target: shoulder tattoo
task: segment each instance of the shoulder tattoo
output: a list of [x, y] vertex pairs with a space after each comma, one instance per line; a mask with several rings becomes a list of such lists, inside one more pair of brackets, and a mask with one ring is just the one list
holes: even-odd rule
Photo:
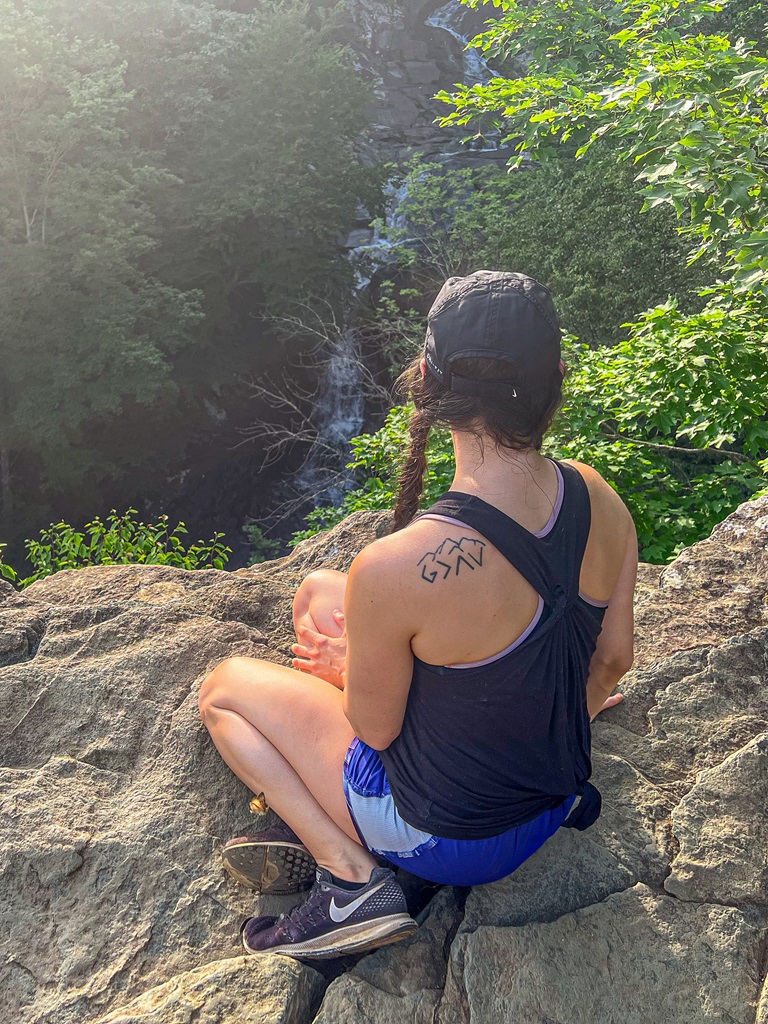
[[454, 574], [458, 576], [464, 571], [472, 571], [483, 566], [483, 556], [486, 545], [483, 541], [468, 537], [462, 537], [458, 540], [448, 536], [435, 551], [428, 552], [416, 563], [421, 572], [421, 578], [431, 585], [439, 579], [443, 580]]

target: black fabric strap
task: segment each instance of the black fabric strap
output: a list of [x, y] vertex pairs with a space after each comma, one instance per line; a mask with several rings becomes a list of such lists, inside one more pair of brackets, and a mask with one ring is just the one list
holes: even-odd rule
[[554, 607], [563, 594], [569, 603], [578, 596], [580, 568], [590, 529], [591, 513], [588, 490], [580, 473], [568, 465], [557, 463], [563, 475], [564, 493], [562, 507], [552, 530], [543, 537], [537, 537], [496, 507], [473, 495], [450, 490], [423, 514], [442, 515], [465, 523], [491, 542], [541, 596], [548, 607]]

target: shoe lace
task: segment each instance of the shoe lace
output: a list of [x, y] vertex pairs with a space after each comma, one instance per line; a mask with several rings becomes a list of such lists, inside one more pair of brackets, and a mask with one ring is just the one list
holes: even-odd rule
[[322, 890], [321, 883], [315, 882], [312, 888], [303, 899], [287, 912], [279, 915], [276, 924], [286, 921], [301, 927], [306, 924], [319, 922], [321, 907], [317, 902], [313, 902]]

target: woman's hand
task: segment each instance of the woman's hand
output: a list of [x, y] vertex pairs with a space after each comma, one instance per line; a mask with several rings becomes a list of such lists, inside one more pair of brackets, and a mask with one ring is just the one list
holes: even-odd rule
[[608, 697], [596, 713], [591, 720], [593, 723], [598, 714], [615, 706], [624, 700], [624, 695], [621, 693], [617, 693]]
[[[333, 638], [305, 626], [298, 626], [297, 631], [299, 642], [292, 646], [292, 651], [295, 656], [292, 663], [295, 669], [320, 678], [343, 690], [347, 650], [347, 637], [345, 631], [339, 638]], [[334, 621], [344, 630], [345, 625], [343, 612], [337, 609], [333, 613]]]

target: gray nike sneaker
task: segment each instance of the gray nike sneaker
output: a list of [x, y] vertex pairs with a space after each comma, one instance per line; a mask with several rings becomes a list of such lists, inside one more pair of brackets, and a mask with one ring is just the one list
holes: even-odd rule
[[242, 943], [246, 951], [253, 954], [275, 953], [303, 960], [326, 959], [362, 952], [406, 938], [418, 928], [417, 923], [408, 915], [405, 896], [392, 871], [387, 868], [374, 868], [368, 882], [358, 890], [349, 891], [334, 884], [330, 872], [318, 867], [315, 884], [307, 897], [287, 914], [279, 917], [254, 917], [247, 920], [241, 928]]
[[279, 822], [274, 826], [237, 837], [227, 842], [222, 849], [223, 864], [228, 873], [240, 884], [263, 893], [276, 894], [298, 893], [311, 887], [315, 874], [316, 862], [295, 833], [284, 822]]

